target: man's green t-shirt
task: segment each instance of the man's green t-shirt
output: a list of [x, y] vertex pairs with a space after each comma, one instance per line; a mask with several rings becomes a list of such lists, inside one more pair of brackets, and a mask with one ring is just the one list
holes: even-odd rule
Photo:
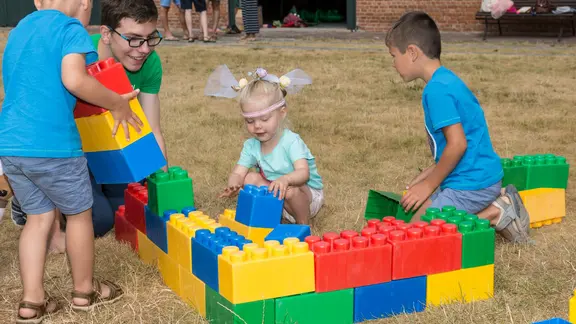
[[[134, 89], [140, 89], [141, 93], [155, 94], [159, 93], [162, 81], [162, 65], [159, 57], [155, 50], [153, 51], [146, 60], [140, 70], [136, 72], [125, 70], [130, 81]], [[97, 51], [98, 48], [98, 44], [101, 38], [101, 34], [94, 34], [90, 36]]]

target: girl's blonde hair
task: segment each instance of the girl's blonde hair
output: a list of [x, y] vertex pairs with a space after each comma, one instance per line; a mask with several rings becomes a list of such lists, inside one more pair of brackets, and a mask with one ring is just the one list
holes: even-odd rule
[[286, 90], [282, 89], [279, 84], [263, 80], [252, 80], [244, 87], [240, 90], [238, 98], [241, 107], [248, 102], [255, 96], [264, 96], [268, 99], [267, 106], [270, 106], [282, 100], [286, 95]]

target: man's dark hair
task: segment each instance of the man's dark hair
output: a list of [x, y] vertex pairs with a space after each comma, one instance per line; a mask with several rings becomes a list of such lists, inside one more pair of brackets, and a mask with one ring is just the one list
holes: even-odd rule
[[118, 27], [122, 19], [126, 18], [130, 18], [134, 20], [139, 24], [157, 20], [158, 18], [158, 11], [156, 6], [154, 0], [102, 0], [101, 4], [102, 12], [102, 19], [101, 24], [108, 26], [114, 29]]
[[396, 47], [404, 55], [408, 46], [413, 45], [419, 47], [426, 56], [431, 59], [440, 59], [441, 49], [441, 38], [439, 30], [434, 20], [429, 15], [424, 12], [415, 11], [406, 13], [396, 22], [395, 22], [386, 35], [386, 45]]

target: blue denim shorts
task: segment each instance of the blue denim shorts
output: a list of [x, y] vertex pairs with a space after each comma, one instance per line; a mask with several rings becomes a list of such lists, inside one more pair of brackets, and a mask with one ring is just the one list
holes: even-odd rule
[[180, 8], [181, 6], [180, 0], [160, 0], [160, 6], [162, 7], [169, 8], [171, 4], [171, 2], [174, 2], [175, 5]]
[[29, 215], [35, 215], [45, 213], [57, 208], [65, 215], [73, 215], [78, 214], [91, 208], [93, 204], [93, 197], [86, 158], [82, 156], [73, 158], [41, 158], [19, 157], [0, 157], [6, 175], [16, 198], [24, 212]]
[[471, 214], [475, 214], [483, 210], [492, 204], [501, 194], [502, 181], [499, 181], [495, 184], [486, 188], [478, 190], [461, 190], [446, 188], [442, 190], [438, 189], [430, 198], [433, 204], [429, 207], [441, 208], [448, 205], [454, 206], [459, 210], [464, 210]]

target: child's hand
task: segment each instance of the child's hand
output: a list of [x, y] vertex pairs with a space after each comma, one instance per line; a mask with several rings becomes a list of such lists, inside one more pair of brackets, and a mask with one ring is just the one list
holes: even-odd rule
[[400, 203], [406, 212], [418, 210], [423, 203], [429, 198], [432, 193], [434, 189], [426, 180], [424, 180], [410, 187], [400, 201]]
[[133, 126], [138, 133], [141, 133], [140, 127], [143, 126], [143, 122], [140, 119], [132, 110], [129, 103], [132, 99], [136, 98], [139, 93], [139, 89], [127, 94], [121, 95], [121, 99], [110, 111], [115, 121], [114, 127], [112, 133], [113, 138], [116, 134], [119, 126], [121, 123], [125, 133], [126, 139], [128, 141], [130, 140], [129, 129], [127, 123]]
[[287, 189], [289, 185], [289, 180], [287, 176], [282, 176], [270, 183], [268, 190], [269, 192], [273, 192], [274, 193], [274, 197], [278, 197], [280, 201], [281, 200], [284, 199]]
[[237, 195], [239, 191], [242, 187], [241, 185], [233, 185], [225, 188], [223, 192], [217, 197], [220, 198], [228, 198]]

